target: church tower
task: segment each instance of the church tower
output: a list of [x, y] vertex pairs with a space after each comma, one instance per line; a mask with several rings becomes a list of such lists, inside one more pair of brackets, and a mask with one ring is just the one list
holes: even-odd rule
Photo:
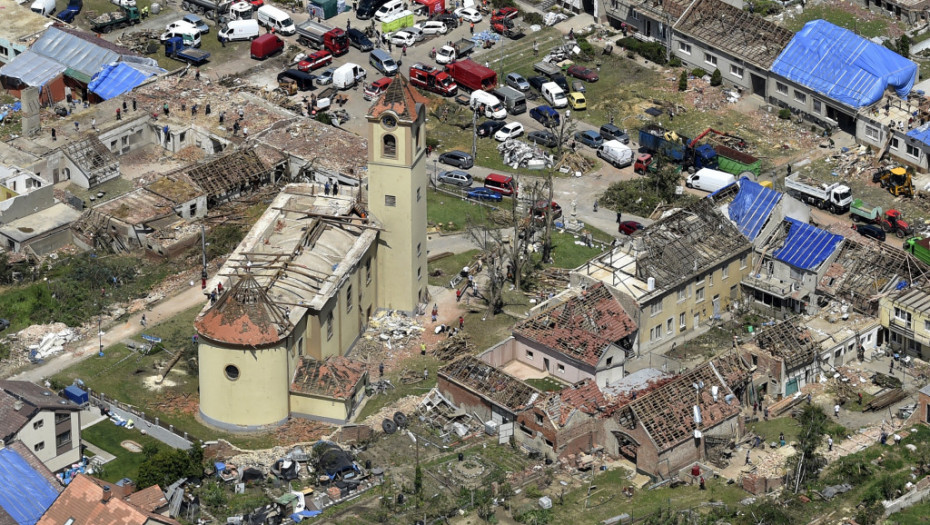
[[380, 234], [377, 255], [378, 287], [377, 303], [380, 307], [410, 312], [414, 311], [418, 303], [425, 301], [427, 284], [426, 217], [426, 195], [428, 183], [425, 155], [425, 99], [411, 86], [402, 74], [398, 74], [368, 113], [368, 196], [370, 212], [384, 229]]

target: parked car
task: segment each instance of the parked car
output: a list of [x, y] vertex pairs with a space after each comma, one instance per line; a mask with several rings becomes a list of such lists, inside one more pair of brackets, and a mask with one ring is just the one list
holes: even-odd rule
[[589, 82], [595, 82], [599, 80], [598, 72], [580, 65], [572, 65], [567, 71], [568, 75]]
[[550, 81], [548, 77], [542, 76], [533, 76], [528, 79], [529, 84], [534, 90], [541, 91], [542, 85]]
[[469, 199], [494, 201], [498, 202], [502, 201], [502, 195], [499, 193], [487, 188], [480, 187], [469, 190], [466, 195]]
[[570, 92], [568, 95], [568, 102], [572, 109], [579, 110], [586, 110], [586, 100], [584, 95], [580, 93], [576, 92]]
[[528, 141], [537, 145], [549, 148], [555, 148], [558, 144], [558, 139], [555, 134], [548, 131], [532, 131], [527, 136]]
[[459, 8], [454, 11], [455, 15], [467, 22], [480, 23], [483, 17], [480, 12], [473, 8]]
[[333, 81], [333, 75], [335, 71], [336, 67], [331, 67], [321, 72], [317, 77], [317, 85], [322, 86], [331, 84]]
[[583, 144], [595, 149], [599, 148], [603, 143], [603, 138], [596, 132], [588, 130], [586, 131], [581, 131], [574, 133], [574, 139]]
[[452, 150], [454, 151], [447, 152], [440, 155], [438, 161], [444, 164], [456, 166], [461, 169], [468, 169], [474, 166], [474, 158], [469, 154], [459, 150]]
[[515, 7], [503, 7], [503, 8], [493, 11], [492, 18], [497, 19], [501, 18], [511, 20], [515, 19], [519, 14], [519, 10]]
[[556, 74], [551, 77], [550, 81], [555, 83], [566, 93], [570, 91], [569, 87], [568, 82], [565, 76], [561, 74]]
[[350, 45], [364, 52], [367, 51], [371, 51], [374, 47], [373, 42], [366, 36], [364, 32], [354, 28], [346, 29], [346, 35]]
[[619, 224], [618, 230], [619, 232], [627, 235], [631, 235], [637, 231], [643, 229], [644, 227], [641, 223], [634, 221], [624, 221]]
[[467, 172], [460, 170], [450, 170], [446, 171], [440, 172], [438, 176], [438, 181], [443, 183], [467, 188], [472, 186], [473, 181], [472, 176]]
[[517, 73], [509, 73], [506, 77], [506, 85], [519, 91], [524, 92], [528, 91], [530, 89], [530, 85], [525, 78], [521, 75]]
[[412, 27], [405, 27], [400, 30], [411, 34], [414, 36], [415, 42], [421, 42], [425, 37], [424, 31], [415, 25]]
[[586, 93], [586, 87], [584, 82], [580, 80], [573, 80], [571, 84], [571, 91], [573, 92]]
[[0, 319], [0, 331], [3, 331], [7, 329], [10, 325], [10, 321], [7, 319]]
[[560, 205], [554, 201], [548, 202], [545, 200], [539, 200], [533, 205], [532, 212], [535, 218], [544, 218], [547, 210], [551, 209], [551, 214], [553, 219], [559, 219], [562, 215], [562, 209]]
[[457, 16], [452, 13], [445, 12], [441, 13], [437, 13], [429, 18], [430, 21], [438, 21], [446, 24], [447, 28], [452, 29], [457, 28], [459, 24], [459, 20]]
[[448, 28], [446, 24], [442, 22], [438, 21], [423, 21], [415, 24], [414, 27], [419, 28], [423, 33], [428, 35], [433, 34], [445, 34], [448, 32]]
[[871, 224], [853, 224], [852, 227], [855, 230], [861, 235], [875, 239], [881, 242], [884, 242], [886, 238], [886, 232], [879, 226]]
[[210, 27], [205, 22], [202, 18], [194, 14], [186, 14], [182, 19], [195, 27], [203, 34], [208, 34], [210, 31]]
[[616, 140], [626, 145], [630, 144], [630, 138], [627, 132], [612, 124], [608, 124], [601, 125], [599, 132], [602, 137], [605, 141], [610, 140]]
[[533, 107], [529, 113], [531, 118], [537, 121], [545, 127], [557, 127], [560, 123], [560, 117], [559, 112], [547, 105]]
[[477, 130], [477, 135], [480, 137], [488, 137], [492, 136], [505, 125], [505, 122], [501, 120], [488, 120], [478, 125]]
[[495, 133], [494, 138], [499, 141], [503, 142], [509, 139], [516, 138], [524, 133], [524, 128], [522, 124], [518, 122], [512, 122], [507, 124]]
[[327, 65], [331, 64], [333, 59], [332, 55], [329, 51], [324, 49], [312, 53], [298, 63], [298, 70], [305, 72], [315, 70]]
[[416, 41], [415, 37], [412, 33], [402, 30], [403, 31], [398, 31], [392, 34], [390, 38], [391, 43], [396, 46], [406, 46], [410, 47], [414, 45]]

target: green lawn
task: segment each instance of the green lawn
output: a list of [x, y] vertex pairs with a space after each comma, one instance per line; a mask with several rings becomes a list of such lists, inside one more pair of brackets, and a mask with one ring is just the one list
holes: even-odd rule
[[792, 32], [797, 32], [808, 22], [813, 20], [822, 19], [836, 25], [850, 30], [866, 38], [880, 37], [887, 35], [889, 25], [896, 23], [894, 20], [881, 16], [872, 17], [872, 20], [864, 21], [846, 8], [827, 5], [808, 5], [802, 13], [785, 19], [784, 26]]
[[[463, 231], [469, 223], [478, 226], [486, 226], [491, 224], [489, 218], [492, 208], [429, 188], [427, 192], [427, 221], [430, 226], [439, 226], [443, 232]], [[509, 200], [505, 200], [502, 204], [509, 204]]]
[[[576, 244], [576, 241], [581, 241], [581, 236], [577, 234], [554, 232], [552, 236], [553, 252], [553, 266], [558, 268], [573, 269], [583, 264], [603, 251], [598, 243], [595, 243], [593, 249], [583, 245]], [[596, 238], [600, 237], [591, 231], [592, 235]]]
[[552, 391], [559, 391], [566, 387], [567, 385], [551, 377], [547, 377], [545, 378], [533, 378], [525, 380], [525, 382], [538, 389], [543, 392]]
[[144, 461], [143, 453], [132, 452], [121, 446], [122, 441], [131, 440], [143, 447], [147, 445], [154, 445], [160, 448], [168, 447], [150, 436], [141, 434], [138, 427], [130, 430], [113, 424], [108, 420], [104, 420], [82, 431], [82, 439], [114, 455], [116, 459], [105, 464], [102, 473], [94, 474], [106, 481], [115, 482], [124, 478], [137, 479], [139, 465]]
[[[428, 272], [430, 285], [447, 287], [452, 278], [464, 267], [469, 265], [479, 250], [475, 249], [440, 259], [430, 263]], [[434, 272], [438, 270], [443, 273], [439, 276], [433, 276]]]

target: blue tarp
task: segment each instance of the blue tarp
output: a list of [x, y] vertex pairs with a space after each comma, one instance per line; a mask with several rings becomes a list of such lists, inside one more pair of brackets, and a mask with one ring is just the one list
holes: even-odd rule
[[10, 448], [0, 449], [0, 507], [19, 525], [34, 525], [57, 498], [59, 492], [43, 476], [32, 467], [16, 452]]
[[830, 256], [843, 237], [839, 235], [832, 234], [824, 230], [790, 218], [784, 218], [785, 222], [791, 224], [784, 245], [772, 254], [776, 259], [798, 268], [810, 270], [816, 268]]
[[95, 75], [93, 79], [88, 85], [89, 90], [105, 100], [111, 99], [130, 91], [145, 81], [151, 74], [142, 72], [127, 64], [123, 63], [105, 66], [100, 72]]
[[903, 98], [908, 95], [917, 79], [917, 64], [882, 46], [863, 38], [850, 31], [823, 20], [815, 20], [808, 23], [795, 35], [772, 65], [771, 71], [842, 103], [856, 108], [870, 105], [881, 99], [887, 87], [893, 87], [898, 95]]
[[927, 123], [911, 130], [907, 132], [906, 136], [913, 139], [917, 140], [925, 144], [930, 145], [930, 123]]
[[83, 390], [76, 386], [72, 385], [64, 388], [65, 395], [68, 399], [79, 405], [86, 403], [89, 401], [87, 393]]
[[295, 522], [300, 522], [302, 519], [314, 517], [322, 513], [322, 511], [315, 510], [311, 511], [309, 510], [306, 510], [290, 515], [290, 518]]
[[736, 224], [739, 231], [751, 241], [757, 237], [782, 194], [743, 177], [739, 182], [739, 191], [734, 199], [728, 206], [729, 218]]

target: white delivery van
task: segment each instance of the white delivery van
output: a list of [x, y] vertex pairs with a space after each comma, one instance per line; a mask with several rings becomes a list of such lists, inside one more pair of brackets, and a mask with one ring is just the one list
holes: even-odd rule
[[164, 42], [173, 37], [181, 37], [185, 46], [190, 47], [199, 48], [201, 45], [201, 33], [196, 27], [192, 26], [184, 27], [186, 26], [181, 25], [167, 31], [161, 35], [160, 40]]
[[491, 94], [480, 90], [476, 90], [471, 94], [470, 101], [470, 108], [482, 111], [487, 118], [498, 119], [503, 119], [507, 117], [507, 112], [503, 105], [498, 98]]
[[226, 39], [227, 41], [246, 40], [253, 40], [259, 36], [259, 26], [256, 20], [249, 19], [247, 20], [232, 20], [223, 25], [217, 35], [220, 40]]
[[273, 30], [277, 33], [284, 35], [292, 35], [296, 33], [296, 28], [292, 19], [283, 11], [275, 7], [268, 5], [264, 5], [258, 9], [256, 17], [259, 23], [263, 26]]
[[35, 0], [30, 7], [31, 11], [40, 14], [44, 16], [51, 16], [56, 10], [56, 0]]
[[566, 107], [568, 103], [567, 97], [561, 87], [560, 87], [554, 82], [549, 82], [542, 84], [541, 91], [544, 98], [553, 108], [559, 108]]
[[597, 152], [597, 156], [618, 168], [622, 168], [633, 164], [633, 152], [631, 148], [619, 141], [615, 140], [610, 140], [603, 143]]
[[404, 4], [403, 0], [390, 0], [382, 6], [375, 12], [374, 18], [379, 22], [383, 22], [404, 10]]
[[366, 70], [357, 64], [351, 63], [347, 63], [336, 69], [333, 73], [333, 86], [340, 90], [348, 89], [361, 82], [366, 78], [367, 74]]
[[702, 168], [695, 173], [688, 176], [686, 180], [687, 187], [713, 193], [735, 182], [737, 178], [732, 174], [707, 168]]

